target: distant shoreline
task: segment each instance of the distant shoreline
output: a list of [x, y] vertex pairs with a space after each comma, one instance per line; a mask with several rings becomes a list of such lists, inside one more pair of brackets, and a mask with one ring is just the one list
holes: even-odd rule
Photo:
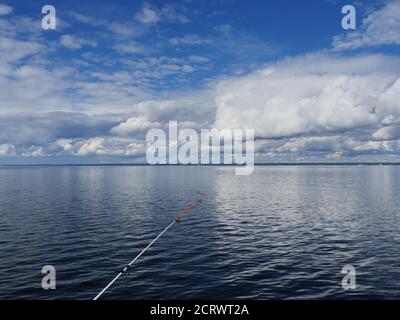
[[[134, 167], [236, 167], [242, 165], [228, 164], [191, 164], [187, 165], [177, 164], [167, 164], [163, 165], [159, 164], [155, 165], [145, 164], [133, 164], [115, 163], [97, 164], [92, 164], [30, 164], [0, 165], [0, 169], [2, 167], [121, 167], [125, 166]], [[255, 163], [254, 166], [400, 166], [400, 162], [386, 163], [375, 162], [361, 163], [355, 162], [353, 163], [350, 162], [346, 163]]]

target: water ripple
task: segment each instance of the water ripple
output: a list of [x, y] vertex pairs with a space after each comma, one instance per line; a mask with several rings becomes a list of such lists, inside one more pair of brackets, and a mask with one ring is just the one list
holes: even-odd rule
[[[235, 177], [233, 168], [209, 167], [65, 167], [0, 168], [0, 299], [92, 299], [121, 268], [135, 256], [189, 203], [200, 197], [202, 203], [190, 212], [184, 222], [171, 228], [134, 266], [131, 273], [118, 280], [104, 297], [108, 299], [305, 299], [400, 298], [400, 253], [399, 247], [400, 167], [276, 167], [257, 167], [252, 177]], [[57, 290], [41, 289], [41, 267], [50, 264], [57, 269]], [[346, 264], [352, 264], [357, 270], [357, 289], [343, 291], [341, 269]]]

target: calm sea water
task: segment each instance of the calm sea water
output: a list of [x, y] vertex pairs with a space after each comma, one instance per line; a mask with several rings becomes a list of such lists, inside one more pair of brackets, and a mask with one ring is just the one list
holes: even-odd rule
[[[0, 167], [0, 299], [91, 299], [175, 217], [177, 213], [194, 200], [201, 199], [201, 204], [190, 212], [183, 223], [175, 225], [135, 264], [130, 274], [119, 279], [103, 298], [110, 299], [243, 299], [294, 299], [400, 298], [400, 167], [339, 166], [258, 166], [252, 176], [244, 177], [235, 176], [232, 167]], [[54, 264], [56, 271], [57, 289], [44, 291], [41, 287], [41, 267]], [[349, 263], [356, 268], [356, 290], [343, 291], [341, 268]]]

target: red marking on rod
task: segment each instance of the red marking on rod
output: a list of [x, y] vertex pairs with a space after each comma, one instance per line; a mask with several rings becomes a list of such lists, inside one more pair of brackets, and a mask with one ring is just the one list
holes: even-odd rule
[[184, 210], [180, 212], [176, 218], [176, 221], [180, 221], [183, 217], [185, 215], [192, 209], [196, 206], [196, 203], [193, 203], [191, 204], [184, 209]]

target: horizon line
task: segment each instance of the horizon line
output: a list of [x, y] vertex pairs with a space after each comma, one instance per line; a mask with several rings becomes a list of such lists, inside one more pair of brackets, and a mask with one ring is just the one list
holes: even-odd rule
[[[135, 166], [158, 167], [194, 167], [201, 166], [214, 167], [225, 166], [229, 167], [246, 166], [246, 164], [160, 164], [132, 163], [93, 163], [71, 164], [67, 163], [63, 164], [50, 164], [0, 164], [0, 167], [61, 167], [74, 166], [78, 167], [80, 166], [84, 167], [97, 166], [99, 167], [104, 166]], [[325, 166], [355, 166], [353, 165], [362, 166], [400, 166], [400, 162], [325, 162], [327, 163], [319, 162], [301, 162], [297, 163], [291, 162], [283, 162], [281, 163], [277, 162], [275, 163], [254, 163], [253, 166]]]

